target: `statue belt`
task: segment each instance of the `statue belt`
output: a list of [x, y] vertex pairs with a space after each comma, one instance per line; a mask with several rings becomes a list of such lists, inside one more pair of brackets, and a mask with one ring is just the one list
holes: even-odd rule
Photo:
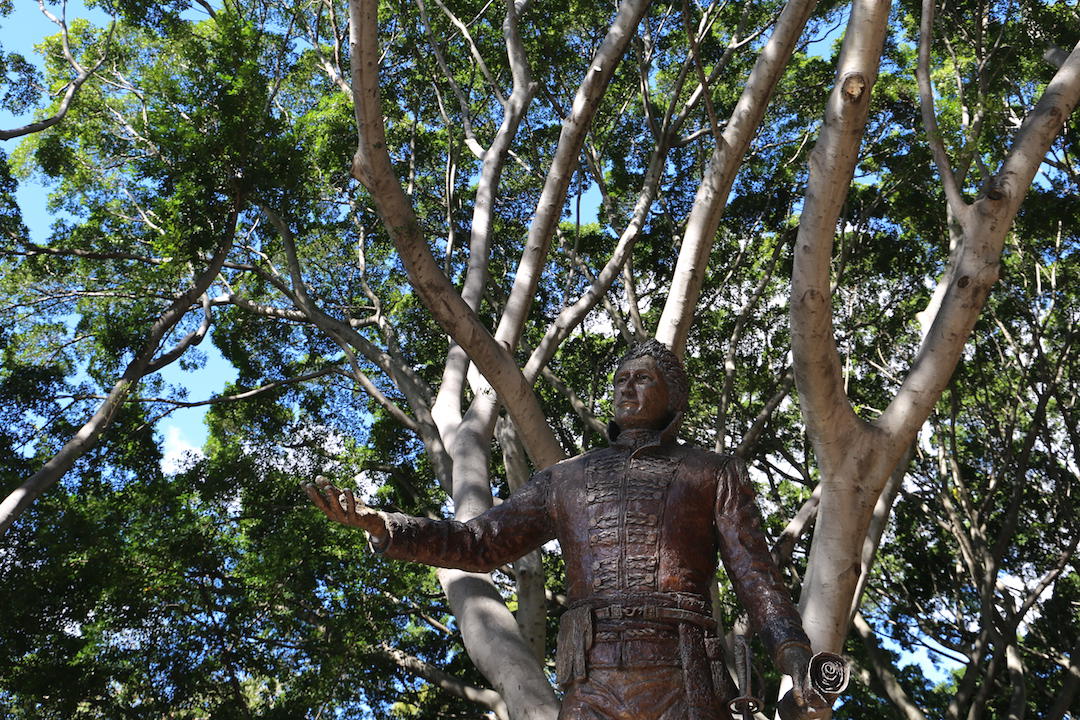
[[[589, 667], [619, 667], [688, 664], [708, 663], [702, 644], [708, 636], [715, 636], [716, 623], [709, 613], [710, 606], [703, 597], [685, 593], [655, 593], [612, 601], [601, 597], [591, 597], [571, 605], [561, 618], [556, 663], [557, 678], [563, 687], [587, 677]], [[670, 626], [672, 630], [650, 636], [640, 626], [634, 627], [638, 622], [657, 623]], [[687, 657], [688, 643], [694, 646], [693, 658]], [[619, 621], [629, 621], [630, 627], [619, 628]]]
[[700, 627], [708, 631], [715, 631], [717, 626], [715, 620], [710, 616], [695, 610], [649, 604], [633, 604], [613, 603], [602, 607], [594, 608], [592, 613], [595, 620], [641, 620], [659, 622], [689, 623]]

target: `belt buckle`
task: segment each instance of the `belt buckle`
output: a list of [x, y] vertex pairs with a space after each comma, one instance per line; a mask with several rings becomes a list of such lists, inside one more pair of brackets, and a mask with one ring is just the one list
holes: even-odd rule
[[610, 618], [613, 619], [618, 620], [623, 618], [623, 606], [620, 604], [613, 604], [609, 606]]

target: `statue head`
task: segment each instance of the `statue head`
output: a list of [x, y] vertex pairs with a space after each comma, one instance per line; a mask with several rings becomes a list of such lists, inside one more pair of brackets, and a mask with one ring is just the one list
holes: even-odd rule
[[688, 380], [682, 361], [661, 342], [652, 339], [634, 346], [620, 361], [615, 376], [613, 403], [615, 407], [615, 421], [619, 428], [646, 427], [653, 429], [663, 429], [679, 414], [686, 410], [688, 403]]

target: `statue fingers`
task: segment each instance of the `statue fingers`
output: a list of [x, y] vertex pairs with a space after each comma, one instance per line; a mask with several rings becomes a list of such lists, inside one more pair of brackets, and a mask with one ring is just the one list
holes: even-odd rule
[[301, 487], [313, 504], [323, 512], [329, 514], [332, 509], [328, 498], [324, 495], [320, 486], [308, 481], [301, 483]]
[[349, 524], [357, 524], [355, 521], [360, 519], [369, 510], [363, 502], [356, 499], [352, 489], [346, 489], [339, 495], [339, 500], [346, 515], [352, 522]]
[[323, 476], [318, 476], [314, 483], [306, 483], [303, 488], [313, 502], [322, 512], [335, 521], [344, 523], [347, 519], [347, 515], [341, 499], [341, 491]]
[[324, 477], [320, 476], [313, 482], [307, 481], [300, 485], [315, 506], [331, 519], [337, 522], [363, 529], [377, 538], [384, 538], [386, 534], [386, 524], [381, 513], [368, 507], [363, 501], [357, 499], [351, 489], [341, 490]]

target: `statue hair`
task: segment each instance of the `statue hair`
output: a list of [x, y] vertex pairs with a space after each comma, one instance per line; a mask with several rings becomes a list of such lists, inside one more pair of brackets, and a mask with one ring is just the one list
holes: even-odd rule
[[668, 388], [669, 396], [669, 407], [672, 413], [685, 412], [688, 407], [689, 386], [688, 377], [683, 363], [678, 356], [674, 353], [663, 343], [655, 339], [650, 339], [632, 347], [620, 360], [617, 368], [621, 368], [627, 361], [647, 356], [654, 358], [657, 366], [664, 378]]

